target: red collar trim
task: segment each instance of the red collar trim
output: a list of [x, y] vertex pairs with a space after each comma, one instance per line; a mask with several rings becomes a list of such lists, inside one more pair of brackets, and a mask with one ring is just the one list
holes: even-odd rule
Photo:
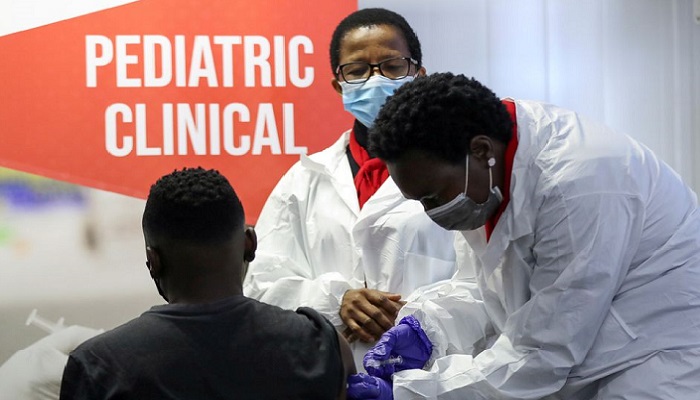
[[354, 179], [355, 186], [358, 196], [358, 201], [361, 209], [373, 194], [374, 195], [389, 176], [385, 163], [378, 158], [371, 158], [368, 153], [357, 141], [353, 130], [350, 135], [349, 146], [351, 155], [359, 165], [359, 169]]
[[504, 187], [500, 189], [502, 190], [503, 200], [494, 216], [487, 221], [485, 225], [487, 240], [489, 239], [499, 219], [509, 202], [510, 198], [510, 187], [514, 156], [518, 146], [516, 114], [515, 105], [512, 100], [502, 100], [510, 116], [512, 124], [512, 136], [506, 148], [505, 155], [505, 170]]

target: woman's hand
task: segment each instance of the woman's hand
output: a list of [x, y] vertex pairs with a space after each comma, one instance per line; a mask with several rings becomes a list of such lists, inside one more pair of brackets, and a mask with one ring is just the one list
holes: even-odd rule
[[343, 333], [349, 342], [359, 339], [364, 342], [372, 342], [376, 340], [385, 332], [393, 326], [399, 311], [405, 302], [400, 301], [402, 295], [364, 288], [362, 289], [349, 289], [344, 295], [342, 300], [339, 314], [347, 328]]

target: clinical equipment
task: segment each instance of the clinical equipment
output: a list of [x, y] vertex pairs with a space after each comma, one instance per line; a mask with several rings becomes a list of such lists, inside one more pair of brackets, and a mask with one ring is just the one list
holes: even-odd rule
[[403, 363], [403, 359], [400, 355], [396, 357], [389, 357], [391, 358], [384, 360], [380, 360], [370, 359], [364, 364], [367, 366], [376, 368], [377, 367], [385, 365], [393, 364], [397, 364], [399, 365]]
[[421, 369], [429, 359], [433, 348], [432, 344], [421, 327], [418, 320], [410, 315], [405, 317], [394, 327], [383, 334], [372, 349], [365, 354], [363, 364], [368, 374], [387, 380], [396, 372], [407, 369]]
[[52, 322], [47, 319], [42, 317], [38, 315], [38, 309], [33, 309], [30, 313], [25, 323], [27, 326], [32, 325], [36, 326], [41, 329], [50, 334], [61, 330], [65, 328], [64, 323], [64, 318], [60, 317], [56, 323]]

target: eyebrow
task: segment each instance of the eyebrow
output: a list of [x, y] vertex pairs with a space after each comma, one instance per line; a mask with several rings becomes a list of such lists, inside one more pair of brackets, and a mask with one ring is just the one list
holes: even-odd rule
[[371, 64], [375, 65], [383, 62], [395, 59], [410, 58], [412, 57], [398, 56], [388, 56], [390, 57], [385, 57], [376, 63], [370, 63], [367, 61], [359, 59], [358, 60], [350, 61], [343, 63], [339, 63], [339, 67], [344, 65], [353, 64]]

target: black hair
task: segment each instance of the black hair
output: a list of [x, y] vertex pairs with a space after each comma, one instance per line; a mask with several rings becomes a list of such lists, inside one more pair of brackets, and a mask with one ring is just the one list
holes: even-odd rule
[[385, 161], [395, 161], [410, 149], [420, 150], [453, 164], [464, 162], [471, 139], [477, 135], [485, 135], [506, 144], [510, 140], [512, 133], [512, 124], [509, 113], [498, 97], [490, 90], [475, 79], [449, 73], [437, 73], [418, 78], [403, 85], [390, 97], [381, 109], [369, 134], [369, 151]]
[[365, 8], [352, 13], [343, 19], [334, 30], [330, 44], [330, 54], [331, 68], [334, 75], [339, 64], [340, 54], [340, 44], [346, 34], [355, 29], [362, 27], [382, 25], [388, 25], [397, 28], [402, 34], [406, 42], [412, 58], [418, 62], [418, 67], [422, 66], [422, 55], [420, 42], [416, 34], [404, 17], [392, 11], [381, 8]]
[[244, 212], [241, 202], [227, 179], [216, 170], [208, 170], [198, 167], [177, 170], [160, 178], [151, 186], [144, 212], [142, 222], [144, 232], [160, 239], [181, 241], [199, 244], [215, 244], [230, 239], [237, 230], [242, 230], [244, 223]]

